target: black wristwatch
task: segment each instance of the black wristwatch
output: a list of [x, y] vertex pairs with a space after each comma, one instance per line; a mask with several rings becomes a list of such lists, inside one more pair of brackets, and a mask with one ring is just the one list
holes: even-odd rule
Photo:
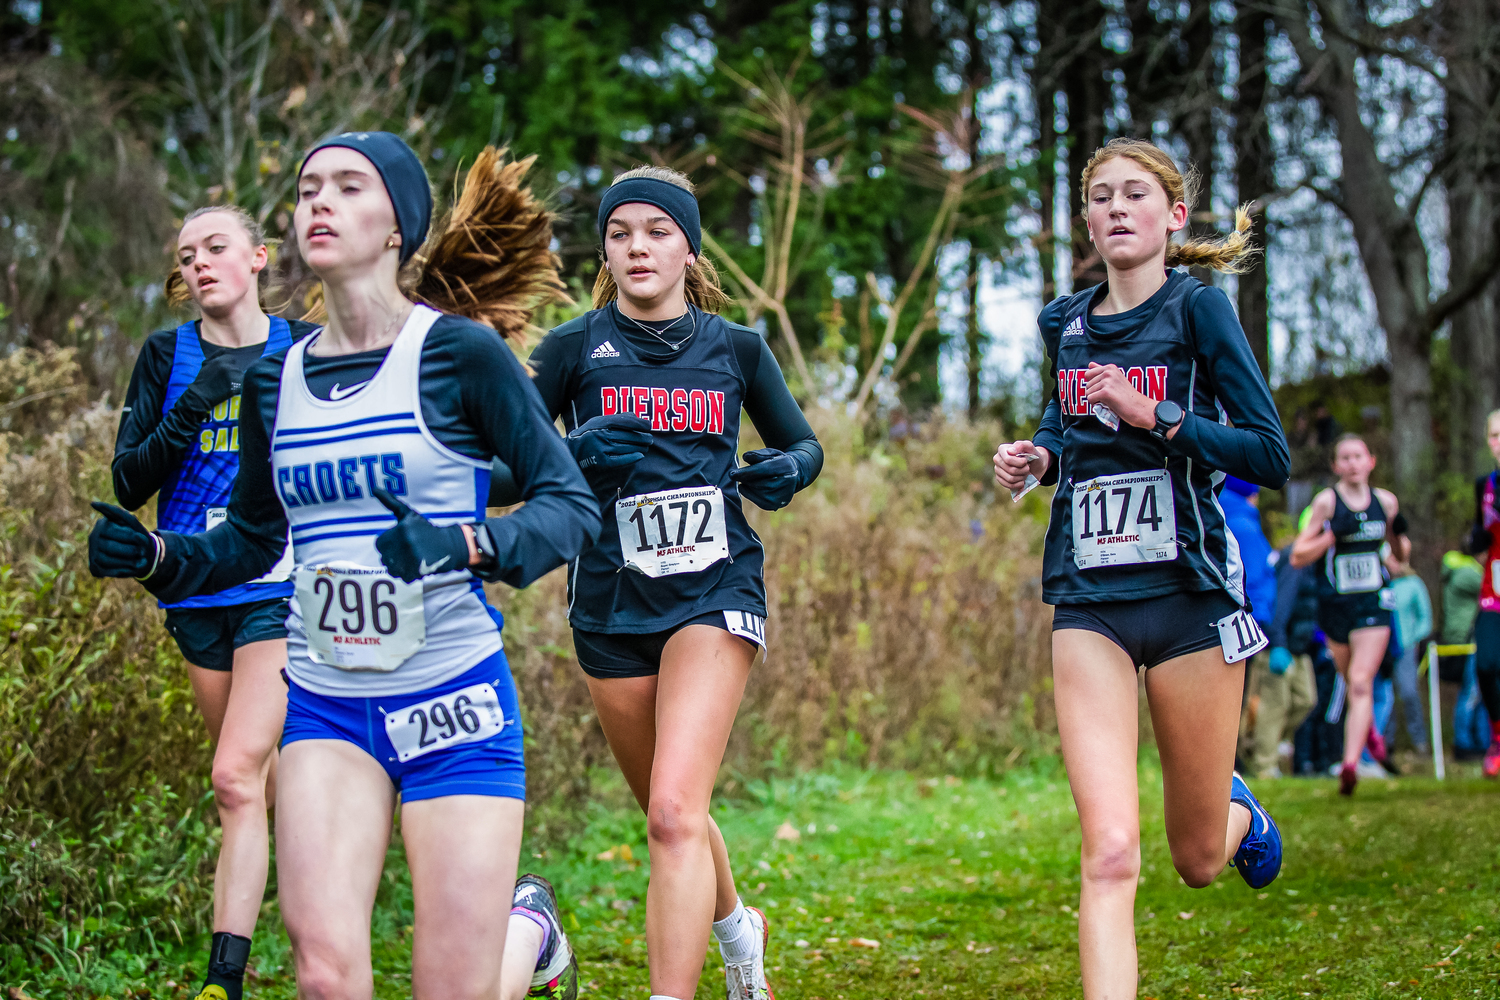
[[1181, 406], [1170, 400], [1165, 400], [1158, 403], [1155, 409], [1155, 416], [1156, 422], [1150, 433], [1159, 440], [1165, 441], [1169, 432], [1181, 423], [1184, 418], [1185, 414]]
[[476, 550], [480, 553], [478, 563], [470, 568], [481, 571], [492, 569], [498, 562], [498, 553], [491, 533], [485, 521], [471, 522]]

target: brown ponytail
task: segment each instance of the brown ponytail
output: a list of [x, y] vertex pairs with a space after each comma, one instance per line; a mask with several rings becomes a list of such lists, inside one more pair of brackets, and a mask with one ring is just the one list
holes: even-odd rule
[[[454, 206], [433, 230], [423, 247], [402, 270], [399, 283], [407, 296], [442, 312], [463, 316], [495, 329], [502, 337], [522, 342], [530, 332], [532, 312], [549, 301], [570, 302], [558, 272], [560, 260], [551, 249], [554, 216], [523, 182], [536, 157], [507, 161], [505, 148], [485, 147], [466, 174]], [[327, 317], [320, 282], [307, 293], [304, 319], [319, 323]]]
[[[688, 302], [705, 312], [720, 313], [734, 301], [723, 289], [716, 267], [704, 253], [695, 254], [694, 263], [686, 269], [684, 291]], [[663, 166], [645, 165], [636, 167], [617, 176], [611, 184], [638, 177], [648, 177], [675, 185], [691, 193], [695, 190], [692, 181], [682, 172]], [[608, 267], [604, 265], [605, 255], [602, 246], [599, 253], [601, 266], [592, 291], [592, 305], [598, 310], [618, 298], [618, 288]]]
[[[1129, 138], [1116, 138], [1095, 152], [1084, 168], [1081, 184], [1085, 216], [1088, 209], [1088, 189], [1094, 175], [1105, 162], [1118, 157], [1125, 157], [1135, 162], [1155, 176], [1165, 192], [1169, 206], [1181, 202], [1191, 211], [1197, 197], [1199, 180], [1197, 172], [1190, 168], [1185, 177], [1168, 154], [1151, 142]], [[1203, 267], [1226, 273], [1240, 274], [1247, 270], [1259, 250], [1251, 244], [1248, 236], [1252, 223], [1248, 204], [1239, 206], [1235, 213], [1235, 230], [1219, 239], [1195, 237], [1180, 243], [1169, 242], [1166, 252], [1166, 267]]]

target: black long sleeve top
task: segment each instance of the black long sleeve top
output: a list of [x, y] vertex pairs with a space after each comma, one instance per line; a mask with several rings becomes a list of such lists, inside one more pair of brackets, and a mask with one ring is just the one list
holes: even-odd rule
[[[510, 515], [485, 521], [497, 549], [496, 562], [476, 574], [520, 588], [571, 559], [598, 537], [600, 522], [596, 500], [553, 424], [523, 366], [492, 329], [457, 316], [443, 316], [433, 324], [422, 349], [420, 395], [424, 421], [440, 443], [462, 454], [483, 460], [500, 459], [512, 470], [524, 508]], [[287, 519], [273, 479], [270, 453], [285, 352], [252, 364], [245, 378], [241, 423], [241, 467], [223, 526], [190, 537], [165, 532], [166, 558], [145, 585], [168, 603], [196, 593], [214, 592], [261, 575], [279, 558], [287, 535]], [[313, 394], [328, 400], [336, 385], [345, 392], [372, 377], [389, 349], [330, 357], [307, 356], [306, 379]]]

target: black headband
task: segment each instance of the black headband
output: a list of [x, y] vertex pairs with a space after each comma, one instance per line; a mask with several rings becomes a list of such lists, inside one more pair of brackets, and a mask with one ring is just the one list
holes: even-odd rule
[[400, 137], [388, 132], [348, 132], [326, 139], [310, 150], [303, 162], [303, 169], [312, 155], [323, 148], [338, 147], [352, 149], [367, 158], [376, 169], [383, 181], [393, 206], [402, 243], [399, 249], [399, 260], [403, 265], [416, 253], [428, 235], [433, 206], [429, 180], [416, 154]]
[[692, 193], [672, 183], [649, 177], [636, 177], [614, 183], [605, 193], [600, 204], [598, 216], [598, 230], [602, 241], [611, 214], [618, 206], [628, 203], [643, 203], [659, 207], [668, 214], [684, 233], [694, 254], [701, 254], [701, 226], [698, 202]]

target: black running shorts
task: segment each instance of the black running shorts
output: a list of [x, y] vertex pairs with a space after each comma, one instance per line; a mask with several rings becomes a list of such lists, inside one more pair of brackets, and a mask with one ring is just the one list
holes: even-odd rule
[[288, 599], [284, 597], [235, 605], [201, 608], [166, 608], [166, 626], [188, 663], [209, 670], [228, 671], [232, 669], [234, 651], [243, 646], [260, 641], [286, 638], [286, 621], [288, 614]]
[[[588, 632], [574, 628], [575, 651], [581, 667], [589, 676], [599, 679], [651, 676], [659, 673], [662, 653], [669, 639], [680, 630], [690, 625], [708, 625], [722, 629], [764, 649], [764, 641], [753, 640], [746, 631], [764, 636], [764, 621], [757, 616], [737, 611], [714, 611], [692, 617], [666, 630], [641, 634]], [[731, 621], [744, 623], [745, 628], [731, 629]]]
[[1221, 640], [1215, 623], [1234, 613], [1241, 606], [1222, 590], [1180, 593], [1138, 600], [1058, 605], [1054, 611], [1053, 631], [1076, 629], [1098, 633], [1111, 640], [1129, 655], [1134, 666], [1150, 668], [1173, 659], [1220, 645]]
[[1500, 612], [1488, 611], [1481, 611], [1476, 618], [1474, 634], [1474, 640], [1476, 644], [1475, 665], [1477, 673], [1500, 673]]
[[1341, 644], [1348, 644], [1351, 631], [1369, 628], [1390, 627], [1392, 623], [1391, 612], [1381, 607], [1379, 592], [1368, 593], [1320, 599], [1318, 606], [1318, 623], [1328, 640]]

